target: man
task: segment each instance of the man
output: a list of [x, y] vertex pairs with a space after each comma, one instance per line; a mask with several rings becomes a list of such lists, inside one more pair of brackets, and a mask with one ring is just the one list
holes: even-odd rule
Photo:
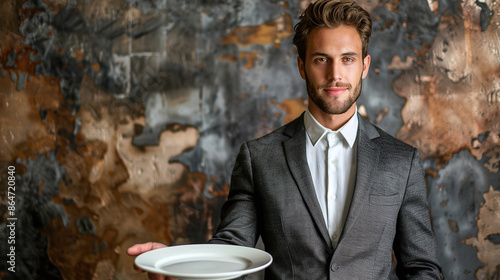
[[[234, 167], [228, 199], [222, 210], [221, 224], [210, 242], [254, 247], [260, 235], [267, 250], [273, 257], [273, 263], [266, 271], [266, 279], [388, 279], [393, 272], [392, 265], [393, 251], [397, 261], [396, 274], [401, 279], [441, 279], [440, 268], [437, 261], [435, 241], [430, 223], [424, 175], [416, 149], [392, 137], [363, 119], [357, 112], [356, 101], [361, 91], [361, 81], [368, 73], [370, 58], [367, 52], [372, 23], [369, 14], [355, 3], [321, 0], [308, 6], [296, 27], [294, 41], [299, 55], [297, 59], [299, 71], [306, 83], [309, 100], [308, 108], [299, 118], [263, 137], [243, 144]], [[148, 243], [131, 247], [128, 252], [133, 255], [151, 249], [159, 244]]]

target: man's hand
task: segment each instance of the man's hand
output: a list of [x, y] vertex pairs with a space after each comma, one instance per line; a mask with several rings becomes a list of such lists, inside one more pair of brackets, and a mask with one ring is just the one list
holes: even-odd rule
[[[155, 242], [148, 242], [146, 243], [140, 244], [136, 244], [132, 246], [127, 249], [127, 254], [131, 256], [136, 256], [148, 251], [165, 247], [168, 247], [164, 244]], [[148, 278], [152, 280], [166, 280], [171, 279], [171, 278], [161, 275], [150, 273], [148, 273]], [[134, 268], [137, 270], [143, 271], [143, 270], [139, 268], [134, 265]]]
[[127, 249], [127, 254], [131, 256], [136, 256], [145, 252], [160, 248], [167, 247], [167, 245], [161, 243], [153, 242], [148, 242], [146, 243], [140, 244], [136, 244]]

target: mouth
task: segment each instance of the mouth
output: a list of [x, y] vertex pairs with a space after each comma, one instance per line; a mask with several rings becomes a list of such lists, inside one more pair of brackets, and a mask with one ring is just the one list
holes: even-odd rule
[[324, 88], [323, 91], [324, 91], [329, 95], [333, 96], [337, 96], [343, 94], [349, 88], [343, 87], [327, 87], [329, 88]]

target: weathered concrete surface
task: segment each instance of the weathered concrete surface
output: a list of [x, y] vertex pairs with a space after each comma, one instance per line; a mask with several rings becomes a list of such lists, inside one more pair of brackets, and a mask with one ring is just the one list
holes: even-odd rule
[[[228, 181], [235, 156], [242, 142], [265, 134], [297, 117], [306, 107], [305, 86], [296, 69], [296, 53], [290, 41], [298, 16], [310, 1], [190, 0], [184, 1], [162, 0], [9, 0], [0, 2], [0, 181], [6, 186], [8, 165], [16, 167], [16, 273], [9, 272], [3, 260], [0, 269], [0, 279], [136, 279], [142, 276], [132, 269], [133, 258], [126, 256], [125, 249], [132, 244], [147, 241], [158, 241], [170, 244], [202, 242], [208, 239], [218, 223], [218, 213], [228, 189]], [[373, 59], [369, 76], [364, 80], [359, 111], [388, 132], [419, 148], [426, 169], [432, 219], [438, 242], [440, 259], [446, 279], [499, 279], [499, 245], [500, 79], [500, 8], [497, 1], [410, 0], [357, 1], [373, 14], [374, 28], [369, 51]], [[2, 211], [0, 236], [5, 240], [8, 211]], [[7, 207], [7, 188], [2, 186], [0, 193], [2, 210]], [[1, 261], [7, 255], [7, 243], [2, 243]]]

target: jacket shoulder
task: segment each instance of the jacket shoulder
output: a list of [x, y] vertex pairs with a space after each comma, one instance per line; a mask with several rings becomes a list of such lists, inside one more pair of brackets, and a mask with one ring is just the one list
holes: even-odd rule
[[379, 127], [360, 116], [360, 122], [361, 130], [366, 132], [367, 136], [372, 139], [373, 143], [377, 144], [382, 150], [386, 149], [392, 153], [393, 151], [397, 151], [411, 153], [413, 154], [416, 148], [409, 144], [389, 134]]
[[305, 132], [305, 130], [303, 118], [303, 114], [292, 121], [261, 137], [249, 141], [246, 143], [250, 146], [269, 145], [280, 143], [294, 136], [296, 133]]

